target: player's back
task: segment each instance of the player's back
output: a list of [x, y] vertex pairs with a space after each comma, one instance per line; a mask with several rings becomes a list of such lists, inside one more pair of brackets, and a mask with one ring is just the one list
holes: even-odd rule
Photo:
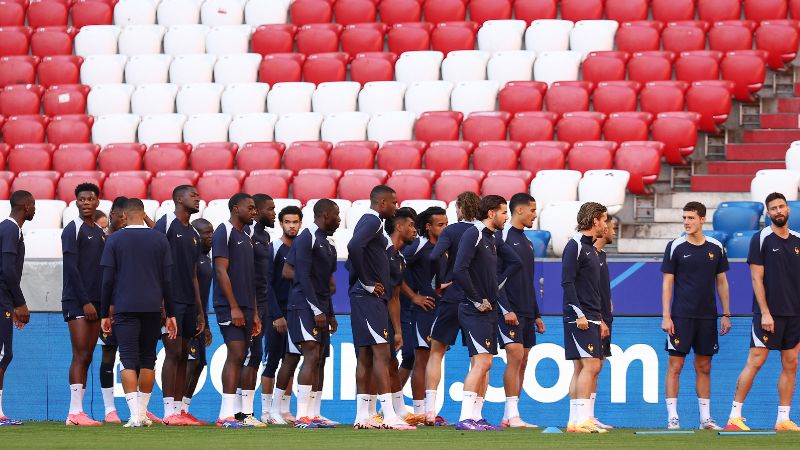
[[143, 225], [139, 226], [130, 225], [108, 237], [101, 265], [115, 268], [115, 279], [113, 295], [115, 312], [147, 312], [160, 311], [163, 297], [163, 289], [172, 264], [171, 251], [165, 235]]
[[367, 286], [371, 286], [375, 282], [379, 282], [385, 287], [384, 299], [388, 300], [391, 293], [388, 288], [391, 282], [390, 277], [389, 257], [386, 251], [387, 241], [383, 231], [383, 224], [377, 212], [372, 210], [360, 218], [354, 230], [353, 236], [348, 244], [348, 262], [347, 267], [350, 272], [351, 289], [363, 290]]
[[[474, 226], [473, 222], [460, 221], [449, 225], [443, 229], [437, 242], [430, 254], [430, 259], [438, 259], [444, 256], [447, 260], [447, 264], [440, 267], [439, 278], [445, 283], [454, 281], [453, 273], [458, 252], [459, 243], [465, 231]], [[442, 298], [443, 302], [457, 303], [461, 301], [463, 297], [463, 291], [455, 283], [446, 289]]]

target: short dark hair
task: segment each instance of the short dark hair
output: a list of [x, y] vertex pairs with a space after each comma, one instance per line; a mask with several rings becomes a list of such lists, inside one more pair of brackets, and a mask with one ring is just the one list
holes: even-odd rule
[[179, 185], [173, 189], [172, 196], [173, 201], [177, 203], [179, 197], [183, 195], [184, 195], [184, 193], [190, 190], [195, 189], [195, 187], [191, 185]]
[[124, 211], [129, 212], [137, 211], [138, 212], [144, 212], [144, 205], [141, 199], [135, 198], [130, 198], [125, 202]]
[[302, 222], [303, 216], [302, 210], [299, 207], [292, 205], [283, 208], [280, 212], [278, 218], [281, 223], [286, 215], [297, 215]]
[[430, 224], [433, 216], [440, 215], [445, 215], [446, 217], [447, 211], [443, 208], [433, 206], [435, 207], [430, 207], [418, 214], [415, 223], [417, 231], [420, 236], [428, 236], [426, 228], [426, 225]]
[[12, 193], [10, 197], [10, 204], [14, 207], [20, 207], [25, 205], [23, 204], [29, 200], [29, 199], [33, 199], [33, 195], [29, 191], [23, 190], [17, 190]]
[[324, 213], [337, 206], [335, 202], [326, 198], [319, 199], [314, 205], [313, 208], [314, 217], [316, 218], [321, 217]]
[[607, 207], [596, 202], [587, 202], [582, 204], [577, 215], [577, 231], [584, 231], [592, 229], [595, 219], [600, 219], [603, 214], [607, 213]]
[[251, 195], [253, 199], [256, 207], [259, 208], [265, 203], [268, 201], [273, 201], [272, 197], [266, 194], [259, 193], [257, 194]]
[[513, 195], [510, 199], [509, 204], [509, 209], [512, 213], [518, 206], [522, 206], [527, 205], [532, 202], [535, 202], [535, 198], [529, 194], [521, 192]]
[[391, 235], [395, 230], [397, 224], [401, 221], [407, 219], [411, 219], [415, 224], [416, 222], [417, 214], [413, 208], [407, 207], [402, 207], [397, 209], [395, 214], [392, 218], [385, 220], [385, 225], [384, 227], [387, 234]]
[[98, 209], [95, 211], [94, 220], [96, 222], [102, 218], [106, 218], [107, 217], [106, 213], [99, 209]]
[[76, 186], [74, 192], [75, 197], [77, 198], [80, 192], [90, 192], [94, 193], [98, 198], [100, 194], [100, 189], [95, 183], [81, 183]]
[[689, 201], [683, 208], [683, 212], [696, 212], [700, 218], [706, 217], [707, 209], [704, 204], [696, 201]]
[[122, 210], [125, 208], [125, 205], [128, 199], [128, 197], [123, 196], [119, 196], [114, 199], [114, 200], [111, 207], [111, 211]]
[[770, 203], [775, 200], [782, 200], [787, 203], [786, 198], [782, 193], [776, 192], [772, 192], [774, 193], [771, 193], [766, 197], [765, 204], [768, 208], [769, 203]]
[[200, 227], [207, 226], [214, 226], [207, 219], [201, 218], [199, 218], [192, 221], [191, 224], [195, 229], [199, 229]]
[[234, 194], [229, 200], [228, 204], [229, 212], [233, 210], [234, 206], [238, 205], [240, 202], [246, 199], [252, 199], [253, 197], [246, 193], [241, 192]]
[[478, 220], [483, 220], [487, 219], [489, 215], [489, 211], [497, 210], [502, 205], [508, 203], [502, 196], [496, 195], [488, 195], [481, 199], [479, 209], [479, 213]]
[[456, 206], [460, 211], [463, 220], [468, 221], [476, 220], [479, 215], [481, 198], [475, 193], [471, 191], [465, 191], [458, 195], [456, 202]]
[[383, 195], [388, 194], [392, 194], [396, 193], [394, 189], [386, 185], [381, 184], [374, 187], [373, 188], [370, 193], [370, 201], [373, 203], [377, 202], [379, 198]]

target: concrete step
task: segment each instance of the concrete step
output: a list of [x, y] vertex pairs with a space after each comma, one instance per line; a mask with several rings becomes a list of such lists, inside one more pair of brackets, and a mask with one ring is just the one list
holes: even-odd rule
[[663, 201], [659, 200], [657, 204], [661, 208], [683, 208], [685, 204], [691, 201], [697, 201], [709, 207], [715, 207], [720, 203], [726, 201], [751, 201], [750, 193], [736, 192], [676, 192], [671, 194]]
[[749, 143], [745, 144], [728, 144], [726, 147], [726, 159], [730, 161], [783, 161], [785, 158], [785, 153], [789, 146], [784, 143]]
[[776, 114], [761, 114], [759, 123], [761, 128], [770, 129], [795, 129], [800, 128], [800, 116], [796, 113], [778, 113]]
[[757, 130], [743, 130], [742, 143], [790, 143], [796, 140], [800, 140], [800, 129], [796, 130], [776, 129], [761, 129]]
[[751, 181], [754, 175], [695, 175], [691, 177], [691, 190], [701, 192], [749, 192]]
[[[683, 212], [682, 208], [658, 208], [654, 210], [654, 223], [661, 223], [682, 224], [682, 216]], [[717, 209], [709, 207], [717, 205], [707, 205], [707, 210], [706, 217], [711, 218], [716, 210]]]
[[[664, 223], [634, 224], [623, 224], [620, 234], [622, 238], [629, 239], [639, 238], [646, 239], [673, 239], [683, 233], [684, 229], [682, 223], [674, 222], [666, 222]], [[704, 226], [704, 229], [712, 230], [713, 227], [709, 220]]]
[[758, 170], [767, 169], [781, 169], [785, 168], [785, 162], [764, 162], [760, 161], [756, 162], [744, 161], [710, 161], [706, 163], [706, 170], [709, 175], [754, 175]]
[[668, 239], [628, 239], [624, 238], [616, 240], [618, 247], [618, 253], [643, 254], [662, 254], [664, 253], [667, 243], [675, 237]]
[[779, 113], [800, 113], [800, 98], [779, 98], [778, 101], [777, 108]]

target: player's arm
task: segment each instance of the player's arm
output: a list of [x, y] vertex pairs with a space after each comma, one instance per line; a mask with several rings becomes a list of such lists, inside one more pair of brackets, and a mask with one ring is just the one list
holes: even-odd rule
[[29, 322], [30, 316], [25, 299], [20, 286], [20, 279], [21, 275], [17, 271], [17, 248], [20, 237], [18, 232], [15, 230], [3, 237], [2, 241], [3, 245], [2, 252], [2, 271], [3, 277], [6, 281], [6, 286], [11, 296], [12, 303], [14, 308], [14, 321], [19, 329]]
[[214, 266], [216, 274], [216, 279], [219, 284], [224, 297], [229, 304], [231, 311], [231, 317], [234, 326], [243, 327], [245, 323], [245, 320], [241, 309], [233, 292], [231, 281], [228, 275], [229, 259], [225, 257], [215, 256], [214, 259]]
[[101, 310], [100, 314], [102, 319], [101, 326], [104, 332], [111, 333], [111, 328], [112, 320], [110, 316], [110, 311], [114, 303], [113, 294], [115, 283], [115, 267], [111, 266], [103, 266], [103, 271], [101, 285]]
[[[348, 243], [348, 250], [351, 263], [358, 280], [367, 292], [374, 293], [379, 282], [369, 277], [366, 270], [367, 264], [365, 260], [365, 249], [367, 245], [375, 236], [379, 228], [378, 224], [373, 224], [372, 220], [360, 222], [356, 227], [352, 238]], [[375, 294], [380, 296], [381, 294]]]
[[562, 278], [563, 300], [565, 310], [572, 310], [577, 315], [576, 324], [580, 330], [585, 330], [589, 328], [588, 321], [581, 309], [575, 285], [575, 280], [577, 276], [578, 265], [578, 261], [580, 249], [576, 242], [572, 240], [567, 243], [562, 256]]
[[479, 246], [480, 232], [476, 227], [472, 227], [464, 233], [460, 242], [453, 272], [455, 280], [463, 291], [466, 298], [476, 306], [482, 304], [484, 300], [477, 291], [473, 283], [469, 272], [469, 268], [473, 262], [476, 253], [477, 245]]
[[295, 273], [294, 280], [299, 286], [307, 304], [314, 314], [316, 326], [320, 328], [327, 328], [327, 319], [326, 314], [322, 311], [324, 306], [316, 294], [312, 280], [313, 259], [312, 237], [309, 233], [305, 233], [301, 236], [298, 236], [292, 246], [292, 249], [295, 253]]
[[666, 247], [662, 261], [661, 270], [663, 274], [662, 281], [662, 330], [670, 335], [674, 335], [674, 325], [671, 316], [671, 304], [673, 295], [674, 281], [674, 274], [676, 271], [677, 260], [672, 258], [672, 247], [675, 242], [670, 242]]
[[497, 241], [498, 265], [498, 275], [497, 279], [499, 283], [498, 297], [497, 300], [506, 324], [515, 326], [519, 324], [518, 319], [506, 294], [505, 286], [508, 279], [521, 269], [521, 261], [515, 251], [502, 239], [498, 237]]
[[[78, 268], [78, 261], [79, 259], [77, 238], [73, 222], [62, 233], [63, 270], [65, 278], [69, 280], [75, 291], [79, 304], [83, 307], [87, 305], [91, 306], [91, 301], [87, 293], [84, 288], [82, 277]], [[92, 305], [91, 309], [92, 315], [87, 312], [85, 307], [84, 309], [87, 320], [96, 320], [97, 313]]]
[[396, 287], [393, 290], [392, 295], [387, 304], [389, 314], [389, 318], [394, 328], [394, 345], [393, 350], [396, 351], [400, 349], [403, 345], [402, 334], [402, 327], [400, 319], [400, 289]]
[[145, 213], [143, 219], [144, 221], [146, 226], [150, 228], [155, 228], [156, 223], [146, 214]]
[[731, 313], [730, 308], [730, 298], [728, 281], [725, 272], [716, 275], [716, 285], [723, 311], [723, 315], [720, 322], [720, 334], [723, 335], [727, 334], [731, 327], [731, 322], [730, 317]]
[[750, 264], [751, 277], [755, 298], [759, 308], [762, 317], [761, 322], [762, 329], [769, 332], [774, 332], [774, 321], [769, 310], [766, 297], [766, 293], [763, 280], [764, 280], [764, 265]]
[[175, 302], [172, 275], [172, 261], [170, 245], [165, 236], [161, 239], [162, 243], [161, 278], [162, 278], [162, 292], [164, 313], [166, 317], [165, 322], [165, 326], [169, 339], [175, 339], [177, 336], [177, 325], [174, 312], [174, 306]]
[[411, 302], [423, 309], [423, 310], [428, 311], [432, 310], [435, 306], [434, 300], [430, 297], [421, 295], [416, 292], [409, 286], [405, 280], [403, 280], [399, 287], [400, 292], [411, 300]]
[[197, 275], [197, 261], [195, 261], [192, 280], [197, 314], [197, 332], [195, 336], [201, 334], [204, 330], [206, 326], [206, 315], [205, 315], [200, 293], [199, 282]]

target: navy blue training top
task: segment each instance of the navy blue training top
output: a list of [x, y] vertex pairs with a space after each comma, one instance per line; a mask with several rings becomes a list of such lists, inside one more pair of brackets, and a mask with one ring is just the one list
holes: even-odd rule
[[[498, 296], [498, 292], [507, 282], [508, 278], [519, 270], [521, 265], [520, 260], [514, 252], [506, 248], [498, 247], [493, 232], [480, 221], [473, 223], [472, 227], [464, 232], [459, 243], [459, 247], [454, 269], [455, 280], [465, 294], [462, 302], [480, 304], [484, 298], [493, 304], [501, 300]], [[498, 256], [503, 260], [506, 269], [498, 276], [497, 272]], [[506, 312], [510, 311], [510, 305], [500, 305]]]
[[208, 302], [210, 295], [211, 284], [213, 276], [213, 263], [208, 253], [201, 253], [198, 260], [197, 271], [198, 282], [201, 301], [204, 313], [207, 313], [208, 309]]
[[[401, 251], [406, 262], [406, 269], [404, 272], [404, 279], [411, 290], [421, 295], [430, 297], [437, 301], [439, 300], [436, 290], [437, 277], [439, 268], [439, 261], [429, 258], [434, 246], [426, 237], [418, 237], [411, 243], [403, 247]], [[401, 294], [401, 320], [411, 320], [413, 311], [422, 309], [410, 301], [406, 296]]]
[[[523, 230], [508, 225], [501, 231], [496, 231], [495, 236], [498, 247], [504, 247], [514, 252], [520, 261], [521, 269], [510, 276], [499, 296], [504, 300], [500, 302], [501, 306], [510, 305], [511, 310], [521, 317], [536, 318], [540, 317], [534, 283], [534, 251], [533, 246], [529, 239], [524, 235]], [[498, 261], [498, 278], [505, 270], [505, 263], [502, 259]]]
[[610, 275], [607, 262], [607, 253], [603, 250], [598, 250], [598, 256], [600, 267], [600, 283], [601, 307], [601, 313], [605, 323], [609, 324], [613, 323], [612, 302], [610, 280]]
[[[788, 239], [783, 239], [772, 231], [771, 227], [766, 227], [752, 238], [747, 263], [764, 266], [764, 284], [767, 304], [772, 316], [800, 316], [800, 264], [800, 233], [791, 230]], [[760, 314], [760, 310], [754, 296], [753, 301], [753, 314]]]
[[670, 242], [666, 247], [661, 268], [661, 272], [674, 274], [673, 299], [671, 309], [671, 316], [682, 318], [713, 319], [717, 318], [716, 285], [716, 276], [720, 273], [726, 272], [729, 268], [728, 261], [722, 243], [715, 239], [707, 236], [705, 242], [701, 245], [693, 245], [683, 236]]
[[292, 286], [292, 281], [282, 277], [282, 272], [291, 247], [287, 246], [281, 241], [276, 241], [273, 245], [273, 258], [272, 269], [271, 290], [274, 294], [275, 304], [270, 304], [268, 311], [268, 316], [274, 320], [283, 317], [287, 314], [289, 293]]
[[384, 294], [381, 299], [388, 301], [392, 294], [388, 253], [386, 252], [387, 240], [384, 234], [383, 223], [376, 211], [369, 209], [359, 220], [354, 230], [353, 235], [348, 244], [348, 268], [352, 280], [350, 292], [373, 293], [375, 284], [379, 281], [384, 287]]
[[314, 315], [324, 314], [329, 316], [333, 314], [331, 299], [330, 279], [337, 267], [337, 253], [335, 248], [328, 240], [324, 232], [313, 223], [295, 238], [286, 261], [293, 265], [295, 269], [293, 282], [289, 297], [288, 309], [294, 310], [305, 309], [311, 309]]
[[603, 320], [601, 303], [600, 282], [600, 270], [599, 259], [591, 236], [587, 236], [581, 233], [576, 233], [566, 245], [562, 257], [563, 318], [565, 322], [575, 322], [578, 317], [584, 316], [589, 320], [599, 322]]
[[172, 254], [172, 280], [173, 298], [175, 303], [186, 304], [195, 304], [195, 294], [193, 280], [200, 251], [199, 246], [199, 236], [191, 224], [183, 224], [173, 212], [168, 212], [156, 222], [154, 229], [166, 235]]
[[[439, 269], [438, 283], [440, 284], [455, 281], [454, 272], [455, 264], [458, 253], [459, 243], [465, 231], [474, 225], [470, 222], [461, 221], [448, 225], [443, 229], [437, 242], [429, 256], [432, 261], [438, 261]], [[446, 303], [459, 303], [465, 297], [461, 287], [454, 283], [445, 290], [441, 300]], [[446, 261], [439, 261], [443, 257]]]
[[255, 287], [256, 298], [260, 308], [265, 306], [268, 300], [269, 284], [271, 278], [271, 269], [272, 251], [270, 235], [266, 230], [264, 224], [256, 223], [253, 227], [245, 226], [243, 231], [251, 237], [253, 246], [254, 255]]
[[20, 285], [25, 253], [25, 245], [21, 229], [15, 221], [9, 217], [0, 223], [0, 246], [3, 256], [0, 260], [0, 305], [9, 309], [21, 306], [26, 304]]
[[105, 244], [106, 235], [102, 229], [94, 223], [88, 225], [79, 217], [67, 224], [62, 233], [61, 238], [64, 257], [63, 270], [62, 301], [78, 301], [81, 306], [91, 302], [99, 307], [102, 279], [102, 270], [100, 262]]
[[[252, 310], [256, 307], [255, 292], [255, 275], [253, 246], [250, 237], [241, 230], [234, 227], [228, 220], [217, 226], [212, 239], [212, 252], [214, 259], [221, 258], [229, 259], [227, 273], [231, 283], [233, 294], [238, 305], [243, 310]], [[222, 308], [230, 308], [229, 300], [225, 297], [215, 270], [214, 277], [213, 306], [217, 309]]]

